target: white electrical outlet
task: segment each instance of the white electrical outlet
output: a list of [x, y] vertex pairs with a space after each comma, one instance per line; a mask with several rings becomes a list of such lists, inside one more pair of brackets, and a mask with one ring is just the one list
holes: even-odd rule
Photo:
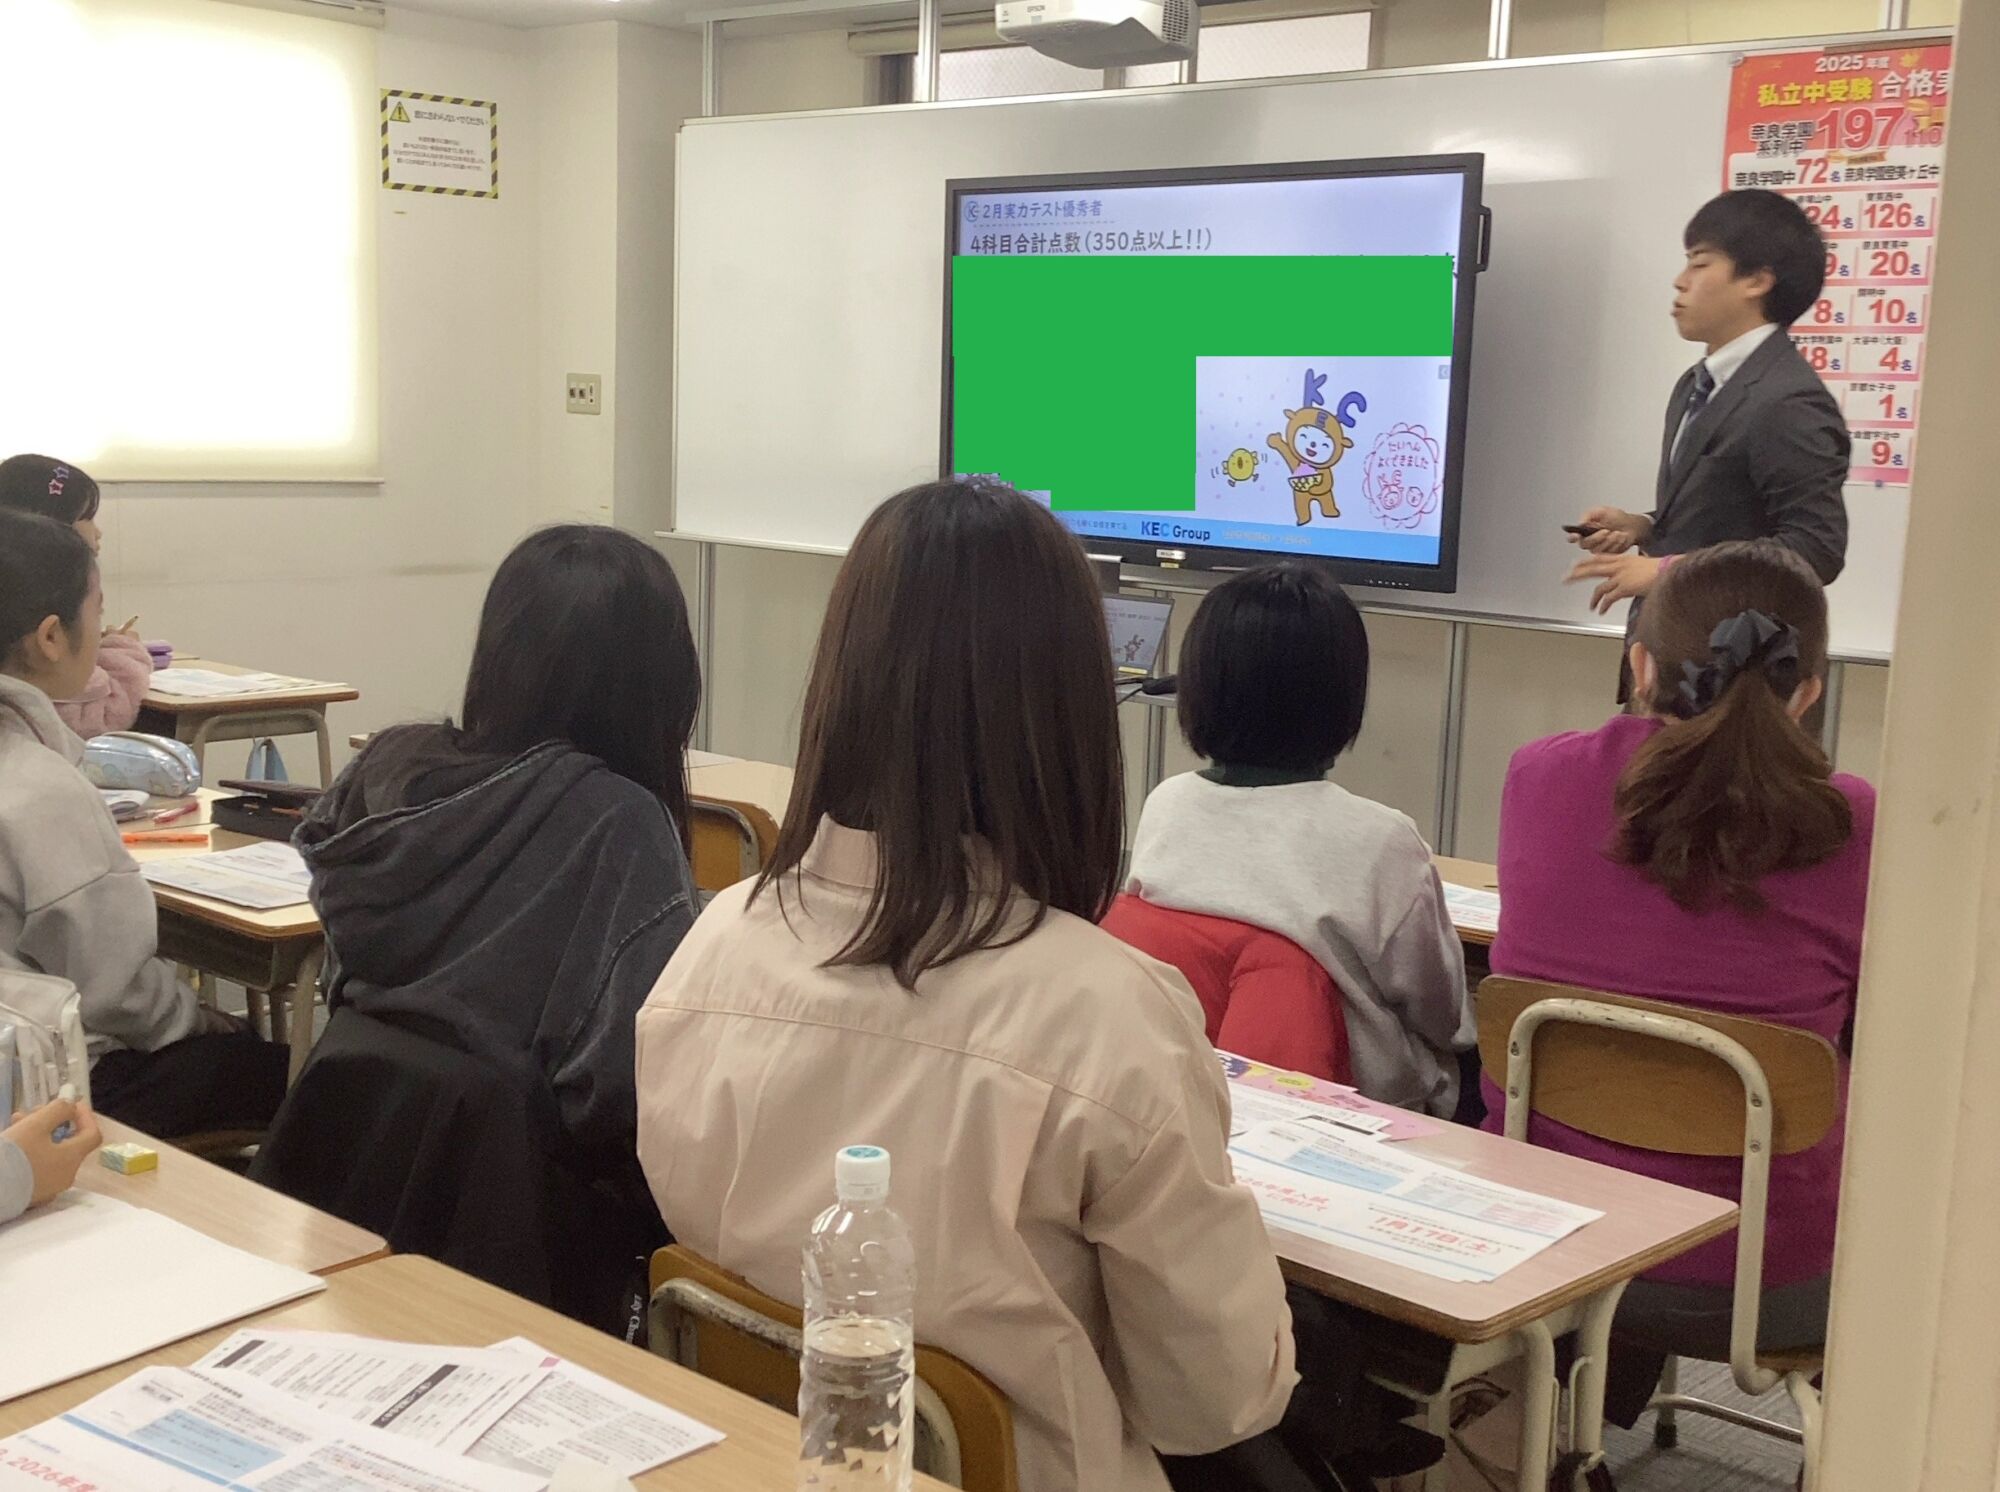
[[602, 411], [602, 380], [600, 375], [572, 373], [567, 376], [567, 412], [574, 414], [599, 415]]

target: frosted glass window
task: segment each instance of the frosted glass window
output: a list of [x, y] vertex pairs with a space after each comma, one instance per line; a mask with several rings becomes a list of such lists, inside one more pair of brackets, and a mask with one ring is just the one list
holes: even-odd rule
[[378, 474], [374, 200], [379, 170], [374, 34], [360, 26], [203, 0], [5, 0], [0, 5], [0, 55], [10, 62], [0, 104], [0, 199], [10, 206], [0, 244], [0, 454], [37, 449], [80, 462], [101, 478], [343, 480]]
[[[1207, 25], [1200, 31], [1197, 72], [1199, 81], [1211, 82], [1364, 70], [1369, 66], [1371, 13], [1354, 13]], [[1174, 82], [1177, 73], [1175, 64], [1147, 64], [1126, 70], [1126, 86], [1146, 86]]]
[[1103, 86], [1102, 72], [1076, 68], [1020, 45], [947, 51], [940, 56], [939, 97], [945, 100], [1024, 96], [1096, 90]]

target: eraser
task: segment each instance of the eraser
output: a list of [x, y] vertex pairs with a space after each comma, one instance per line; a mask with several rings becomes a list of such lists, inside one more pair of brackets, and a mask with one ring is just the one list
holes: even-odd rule
[[116, 1172], [129, 1175], [156, 1170], [158, 1166], [158, 1153], [155, 1149], [128, 1142], [103, 1146], [100, 1151], [100, 1161], [103, 1166]]

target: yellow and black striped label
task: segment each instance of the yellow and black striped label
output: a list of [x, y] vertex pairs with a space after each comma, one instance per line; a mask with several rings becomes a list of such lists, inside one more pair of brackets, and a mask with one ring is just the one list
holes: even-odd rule
[[[395, 89], [384, 89], [380, 91], [382, 186], [390, 190], [456, 197], [493, 199], [499, 196], [499, 166], [497, 102]], [[490, 185], [484, 189], [422, 185], [392, 179], [390, 128], [392, 124], [404, 125], [413, 123], [405, 107], [405, 102], [439, 104], [486, 111], [489, 129]]]

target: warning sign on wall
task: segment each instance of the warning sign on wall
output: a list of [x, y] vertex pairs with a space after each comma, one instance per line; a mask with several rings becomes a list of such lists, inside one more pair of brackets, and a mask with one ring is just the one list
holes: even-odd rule
[[388, 189], [477, 198], [498, 197], [497, 103], [466, 98], [384, 89], [381, 95], [382, 184]]

